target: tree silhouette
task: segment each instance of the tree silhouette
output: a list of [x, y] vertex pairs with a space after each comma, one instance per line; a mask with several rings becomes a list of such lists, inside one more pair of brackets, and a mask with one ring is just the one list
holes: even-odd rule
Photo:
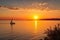
[[56, 25], [55, 25], [53, 29], [49, 28], [51, 29], [47, 29], [47, 31], [45, 32], [47, 35], [48, 40], [60, 40], [60, 24]]

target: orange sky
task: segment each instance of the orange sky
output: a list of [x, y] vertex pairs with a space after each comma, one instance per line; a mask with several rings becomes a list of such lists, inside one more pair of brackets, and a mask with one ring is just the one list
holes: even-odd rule
[[32, 9], [32, 8], [27, 9], [29, 8], [25, 9], [22, 8], [18, 10], [12, 10], [4, 8], [1, 8], [0, 11], [0, 17], [10, 17], [23, 18], [28, 18], [29, 19], [34, 18], [32, 17], [36, 15], [40, 17], [38, 18], [53, 18], [60, 17], [60, 10], [50, 10], [44, 9], [46, 10], [34, 9], [36, 8]]
[[60, 4], [59, 0], [53, 1], [55, 0], [51, 1], [53, 0], [46, 1], [42, 0], [32, 0], [34, 1], [30, 0], [22, 0], [24, 1], [20, 0], [9, 0], [11, 1], [7, 0], [6, 1], [4, 0], [5, 1], [0, 0], [0, 5], [1, 3], [0, 8], [0, 17], [8, 17], [6, 18], [12, 17], [17, 18], [21, 18], [26, 19], [24, 18], [32, 19], [34, 15], [35, 16], [36, 15], [40, 17], [38, 18], [60, 18], [60, 7], [59, 2]]

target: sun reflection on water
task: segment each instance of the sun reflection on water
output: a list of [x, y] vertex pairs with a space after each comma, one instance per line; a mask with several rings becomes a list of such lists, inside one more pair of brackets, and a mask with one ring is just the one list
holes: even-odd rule
[[37, 33], [38, 27], [37, 26], [37, 22], [39, 21], [35, 20], [34, 23], [35, 27], [34, 30], [35, 28], [35, 33]]
[[37, 21], [35, 21], [35, 30], [37, 30]]

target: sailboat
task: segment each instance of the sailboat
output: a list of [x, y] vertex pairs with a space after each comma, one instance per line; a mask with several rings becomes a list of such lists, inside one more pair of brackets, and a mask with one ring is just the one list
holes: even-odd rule
[[15, 21], [14, 23], [12, 19], [10, 23], [11, 24], [15, 24]]

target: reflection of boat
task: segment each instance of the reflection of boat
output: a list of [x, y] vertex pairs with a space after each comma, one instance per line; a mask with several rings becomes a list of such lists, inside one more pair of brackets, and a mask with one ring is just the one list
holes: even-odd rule
[[11, 24], [15, 24], [15, 21], [14, 23], [12, 19], [10, 23]]

